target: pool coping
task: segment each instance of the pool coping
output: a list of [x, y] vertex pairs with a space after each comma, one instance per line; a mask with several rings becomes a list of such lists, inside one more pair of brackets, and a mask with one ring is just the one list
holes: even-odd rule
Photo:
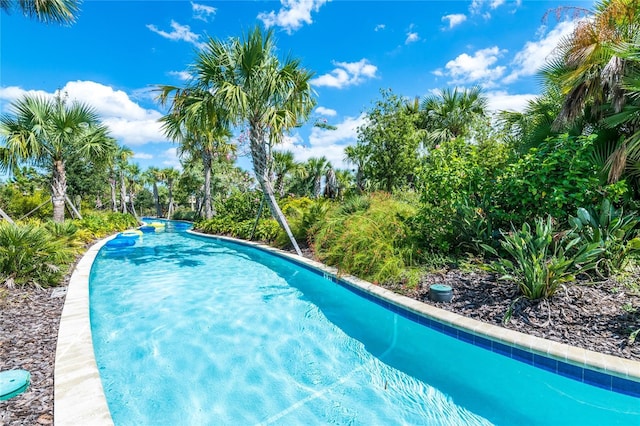
[[[336, 268], [264, 244], [189, 230], [189, 234], [251, 246], [284, 258], [323, 275], [327, 280], [340, 285], [346, 285], [399, 313], [452, 336], [525, 362], [516, 350], [532, 354], [529, 364], [553, 371], [548, 365], [537, 365], [536, 353], [546, 359], [550, 358], [558, 361], [554, 369], [561, 363], [611, 377], [610, 386], [616, 387], [615, 378], [619, 379], [618, 384], [629, 382], [634, 385], [633, 393], [625, 393], [640, 397], [640, 393], [635, 393], [640, 387], [640, 362], [600, 353], [529, 335], [462, 316], [396, 293], [353, 276], [341, 274]], [[75, 267], [70, 280], [59, 326], [54, 375], [54, 420], [56, 425], [113, 425], [94, 355], [89, 313], [89, 278], [92, 265], [100, 249], [112, 237], [108, 237], [91, 246]], [[600, 376], [596, 377], [583, 373], [583, 382], [603, 387]], [[512, 348], [508, 354], [504, 353], [504, 348]], [[562, 370], [555, 373], [563, 374]]]
[[99, 241], [91, 246], [76, 265], [69, 282], [59, 326], [54, 369], [54, 421], [56, 425], [66, 426], [85, 425], [114, 425], [107, 404], [94, 354], [89, 315], [89, 277], [93, 263], [100, 249], [112, 236]]

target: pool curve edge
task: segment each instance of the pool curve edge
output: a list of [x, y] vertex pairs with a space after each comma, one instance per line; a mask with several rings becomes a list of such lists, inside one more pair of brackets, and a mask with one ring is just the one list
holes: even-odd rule
[[[337, 269], [303, 257], [263, 244], [227, 237], [187, 231], [191, 234], [251, 246], [287, 259], [321, 274], [332, 282], [350, 286], [358, 292], [384, 302], [409, 314], [442, 325], [441, 331], [463, 340], [477, 338], [503, 346], [532, 354], [530, 364], [535, 365], [535, 355], [553, 359], [560, 363], [582, 369], [633, 384], [633, 392], [623, 392], [637, 396], [636, 389], [640, 390], [640, 362], [600, 353], [529, 335], [462, 316], [396, 293], [352, 276], [339, 274]], [[92, 265], [101, 247], [112, 237], [108, 237], [91, 246], [76, 266], [70, 280], [60, 322], [55, 362], [54, 383], [54, 421], [56, 425], [113, 425], [103, 389], [93, 350], [89, 313], [89, 278]], [[594, 381], [593, 385], [604, 387]], [[590, 383], [585, 376], [583, 381]]]

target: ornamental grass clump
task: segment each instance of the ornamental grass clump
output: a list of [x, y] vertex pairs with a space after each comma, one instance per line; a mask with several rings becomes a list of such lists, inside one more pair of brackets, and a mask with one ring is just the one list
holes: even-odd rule
[[65, 244], [64, 240], [59, 239], [52, 235], [46, 228], [28, 224], [22, 225], [16, 225], [5, 222], [0, 222], [0, 283], [10, 287], [17, 285], [32, 285], [42, 287], [47, 287], [57, 285], [73, 259], [73, 250]]
[[[592, 269], [603, 249], [592, 243], [581, 243], [581, 238], [560, 233], [554, 233], [551, 216], [545, 219], [539, 218], [535, 219], [533, 230], [528, 223], [523, 224], [520, 230], [513, 228], [511, 233], [503, 233], [504, 238], [501, 242], [501, 247], [511, 258], [500, 258], [490, 264], [490, 269], [501, 275], [499, 279], [515, 282], [521, 295], [531, 300], [551, 298], [563, 283], [574, 281], [576, 274]], [[498, 256], [498, 252], [490, 246], [482, 245], [489, 252]]]
[[[417, 210], [409, 204], [395, 199], [387, 194], [374, 194], [370, 196], [370, 203], [359, 203], [367, 208], [346, 211], [337, 206], [328, 212], [324, 220], [315, 231], [312, 238], [312, 244], [316, 255], [321, 261], [338, 268], [341, 272], [351, 274], [375, 283], [383, 283], [402, 279], [409, 267], [416, 265], [416, 238], [409, 224]], [[409, 274], [410, 278], [417, 276]]]

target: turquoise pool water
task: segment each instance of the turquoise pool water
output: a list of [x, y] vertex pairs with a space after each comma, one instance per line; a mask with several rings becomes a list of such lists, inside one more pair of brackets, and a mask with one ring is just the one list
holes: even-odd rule
[[261, 424], [458, 425], [462, 424], [535, 425], [640, 425], [640, 400], [557, 375], [461, 341], [418, 324], [365, 299], [311, 271], [270, 254], [249, 247], [186, 234], [169, 222], [165, 231], [146, 234], [132, 247], [101, 249], [90, 276], [90, 311], [95, 353], [110, 411], [116, 425], [238, 425]]

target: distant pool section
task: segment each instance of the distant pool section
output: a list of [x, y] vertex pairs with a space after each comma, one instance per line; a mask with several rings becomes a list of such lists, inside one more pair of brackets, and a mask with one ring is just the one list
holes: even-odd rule
[[[285, 254], [276, 254], [242, 243], [186, 233], [189, 226], [167, 221], [162, 232], [146, 233], [131, 247], [99, 249], [89, 277], [90, 315], [94, 349], [100, 376], [113, 422], [118, 425], [177, 424], [298, 424], [319, 423], [346, 424], [508, 424], [618, 425], [638, 424], [640, 413], [640, 382], [583, 368], [491, 340], [417, 313], [416, 302], [394, 294], [389, 302], [303, 262], [290, 261]], [[609, 389], [622, 388], [628, 392], [606, 390], [608, 379]], [[588, 384], [593, 376], [597, 386]]]

